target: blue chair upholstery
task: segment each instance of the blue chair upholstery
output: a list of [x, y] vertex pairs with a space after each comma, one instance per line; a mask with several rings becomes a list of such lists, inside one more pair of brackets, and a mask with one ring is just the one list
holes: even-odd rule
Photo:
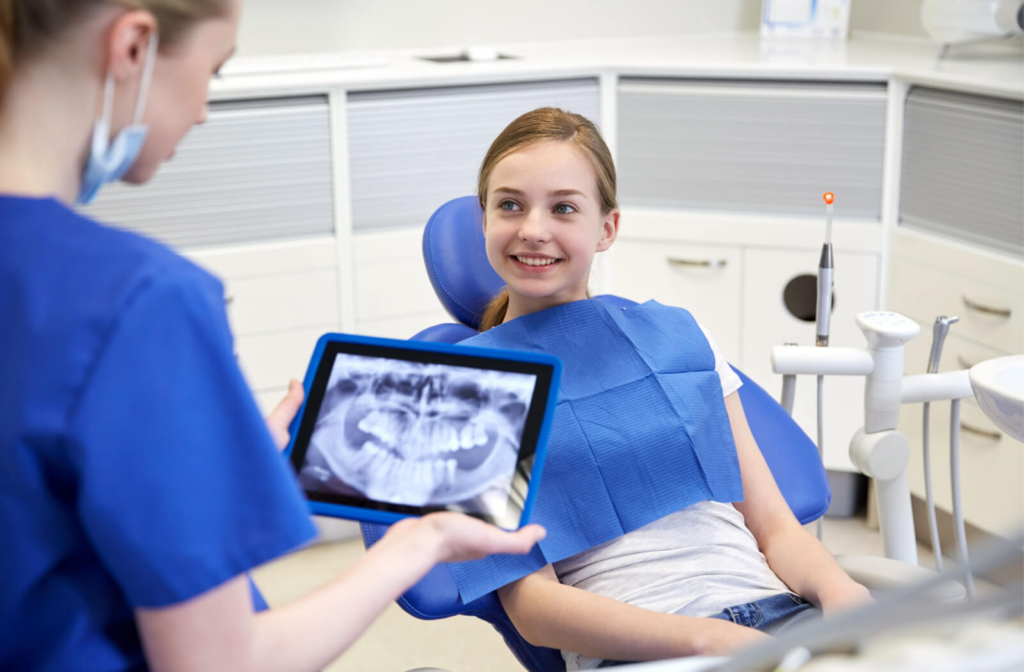
[[[475, 197], [462, 197], [446, 203], [428, 221], [424, 234], [423, 251], [429, 277], [443, 305], [460, 323], [436, 325], [413, 336], [413, 340], [455, 343], [476, 334], [482, 309], [504, 285], [486, 259], [479, 206]], [[740, 395], [751, 430], [790, 508], [803, 525], [816, 519], [828, 509], [831, 495], [826, 475], [815, 445], [777, 402], [759, 386], [737, 370], [743, 384]], [[438, 565], [398, 600], [399, 605], [413, 617], [430, 620], [466, 614], [487, 621], [501, 634], [509, 648], [524, 667], [531, 672], [565, 672], [564, 664], [559, 651], [530, 645], [518, 634], [494, 592], [467, 604], [462, 603], [454, 580], [446, 565]], [[362, 524], [364, 543], [369, 547], [383, 536], [388, 526], [373, 524]], [[594, 297], [617, 307], [636, 305], [634, 301], [610, 295]]]

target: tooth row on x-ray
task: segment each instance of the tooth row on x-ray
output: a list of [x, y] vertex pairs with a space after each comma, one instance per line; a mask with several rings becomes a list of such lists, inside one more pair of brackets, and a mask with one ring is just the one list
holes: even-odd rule
[[[474, 510], [470, 500], [505, 503], [518, 459], [519, 444], [536, 381], [533, 375], [340, 354], [335, 361], [309, 450], [318, 452], [339, 481], [375, 500], [416, 506], [458, 504], [467, 510]], [[320, 468], [310, 472], [324, 482], [332, 475]], [[496, 511], [478, 511], [498, 515]]]

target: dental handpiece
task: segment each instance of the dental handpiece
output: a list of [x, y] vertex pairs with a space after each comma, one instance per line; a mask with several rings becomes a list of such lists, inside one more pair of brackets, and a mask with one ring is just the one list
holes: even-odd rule
[[822, 196], [826, 204], [827, 219], [825, 240], [820, 257], [817, 280], [816, 342], [817, 346], [827, 346], [829, 342], [830, 319], [833, 284], [833, 253], [831, 239], [834, 196], [832, 192], [827, 192]]
[[[930, 403], [924, 402], [923, 407], [922, 447], [926, 502], [929, 528], [936, 568], [937, 571], [943, 571], [943, 558], [938, 530], [932, 485], [930, 458]], [[938, 373], [944, 343], [951, 325], [959, 321], [958, 316], [948, 317], [944, 315], [937, 317], [933, 325], [933, 339], [926, 372], [930, 374]]]
[[936, 318], [933, 328], [933, 340], [928, 364], [927, 373], [937, 373], [939, 369], [939, 365], [944, 342], [948, 334], [949, 327], [959, 321], [958, 316], [948, 317], [943, 315]]

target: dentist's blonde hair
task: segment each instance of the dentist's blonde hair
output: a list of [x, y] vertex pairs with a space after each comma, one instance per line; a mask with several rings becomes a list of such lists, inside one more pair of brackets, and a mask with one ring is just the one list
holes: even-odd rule
[[227, 0], [0, 0], [0, 97], [2, 97], [19, 63], [40, 53], [52, 42], [89, 12], [104, 6], [122, 7], [126, 10], [142, 10], [150, 12], [157, 20], [161, 51], [173, 47], [176, 42], [192, 25], [201, 20], [225, 15], [227, 11]]
[[[478, 180], [478, 197], [482, 210], [487, 211], [487, 193], [490, 176], [497, 164], [511, 154], [542, 142], [568, 142], [582, 154], [593, 166], [603, 215], [617, 208], [616, 187], [616, 172], [611, 153], [593, 122], [583, 116], [556, 108], [546, 107], [527, 112], [510, 123], [494, 141], [486, 154], [481, 167]], [[507, 313], [509, 298], [508, 291], [505, 287], [486, 307], [480, 319], [479, 330], [485, 331], [502, 323]]]

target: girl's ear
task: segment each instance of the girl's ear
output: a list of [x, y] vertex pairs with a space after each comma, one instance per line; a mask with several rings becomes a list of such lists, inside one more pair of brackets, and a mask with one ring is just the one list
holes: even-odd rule
[[620, 213], [618, 209], [613, 209], [606, 214], [602, 227], [602, 236], [598, 242], [596, 251], [601, 252], [605, 251], [611, 247], [617, 237]]

